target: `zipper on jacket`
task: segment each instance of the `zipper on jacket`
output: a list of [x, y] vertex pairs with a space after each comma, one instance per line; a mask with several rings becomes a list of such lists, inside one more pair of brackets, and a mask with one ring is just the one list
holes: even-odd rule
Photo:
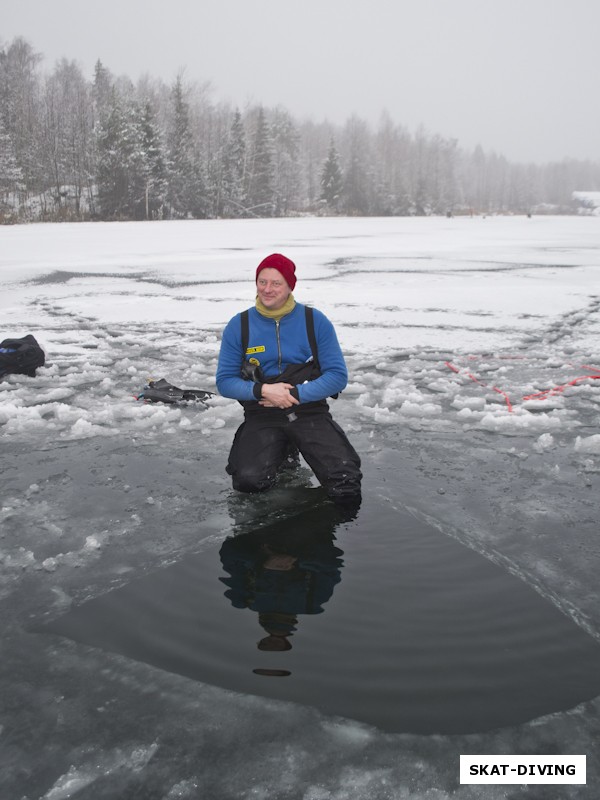
[[281, 374], [282, 368], [282, 358], [280, 336], [280, 329], [279, 331], [280, 320], [275, 320], [276, 328], [276, 334], [278, 353], [278, 374]]

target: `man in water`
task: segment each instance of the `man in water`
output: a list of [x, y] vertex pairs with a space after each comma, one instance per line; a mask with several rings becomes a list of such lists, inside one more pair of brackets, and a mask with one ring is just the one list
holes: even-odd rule
[[232, 477], [234, 489], [244, 492], [259, 492], [270, 488], [276, 479], [277, 471], [291, 451], [299, 451], [331, 498], [341, 505], [359, 505], [361, 485], [360, 459], [341, 428], [332, 419], [326, 399], [341, 392], [347, 384], [347, 369], [333, 325], [323, 313], [296, 302], [292, 293], [296, 283], [295, 265], [289, 258], [277, 253], [265, 257], [256, 270], [256, 306], [233, 317], [224, 330], [216, 377], [217, 388], [222, 395], [240, 401], [244, 408], [244, 421], [237, 431], [229, 456], [227, 471]]

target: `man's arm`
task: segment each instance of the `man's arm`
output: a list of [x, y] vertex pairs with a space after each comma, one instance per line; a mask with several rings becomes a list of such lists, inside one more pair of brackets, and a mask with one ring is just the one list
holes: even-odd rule
[[315, 333], [318, 350], [318, 358], [322, 376], [314, 380], [297, 386], [293, 394], [297, 393], [301, 403], [312, 402], [326, 398], [340, 392], [346, 387], [348, 379], [347, 369], [334, 327], [330, 320], [320, 311], [313, 309]]
[[255, 383], [242, 379], [241, 374], [242, 352], [240, 315], [238, 314], [230, 320], [223, 333], [216, 375], [217, 389], [222, 396], [242, 401], [257, 400], [253, 392]]

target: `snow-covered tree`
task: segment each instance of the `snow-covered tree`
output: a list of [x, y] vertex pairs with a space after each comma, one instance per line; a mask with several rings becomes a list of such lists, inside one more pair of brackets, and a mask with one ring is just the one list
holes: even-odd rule
[[301, 195], [302, 190], [299, 157], [300, 152], [298, 131], [292, 117], [285, 109], [277, 108], [274, 112], [270, 127], [270, 131], [273, 148], [273, 176], [274, 204], [273, 213], [277, 216], [284, 216], [292, 210], [297, 210], [302, 206]]
[[337, 132], [327, 121], [317, 124], [309, 120], [304, 120], [298, 128], [300, 139], [300, 160], [303, 172], [303, 207], [309, 210], [316, 211], [323, 206], [321, 198], [321, 180], [324, 162], [326, 158], [329, 146], [332, 138], [336, 139]]
[[241, 113], [237, 108], [233, 117], [228, 136], [221, 151], [221, 176], [220, 199], [217, 212], [219, 216], [230, 217], [247, 217], [245, 185], [246, 159], [246, 135]]
[[112, 93], [111, 106], [107, 118], [99, 127], [97, 133], [98, 167], [97, 171], [99, 204], [102, 217], [106, 219], [128, 219], [136, 217], [136, 210], [142, 206], [144, 200], [143, 157], [141, 146], [138, 110], [133, 103], [125, 101], [114, 86]]
[[337, 211], [343, 186], [343, 176], [338, 153], [336, 148], [333, 136], [331, 139], [327, 157], [323, 165], [320, 182], [321, 188], [321, 198], [331, 210]]
[[169, 187], [167, 197], [173, 217], [202, 217], [206, 215], [206, 203], [205, 190], [201, 167], [195, 147], [190, 124], [190, 113], [181, 76], [178, 76], [172, 91], [172, 112], [168, 137], [168, 175]]
[[258, 111], [255, 125], [255, 129], [249, 161], [249, 168], [247, 174], [247, 210], [250, 215], [257, 216], [272, 216], [274, 208], [274, 186], [273, 145], [269, 126], [262, 106]]
[[138, 131], [140, 150], [139, 173], [138, 179], [141, 183], [142, 197], [138, 197], [138, 202], [136, 208], [136, 216], [146, 219], [153, 219], [162, 218], [168, 190], [167, 170], [163, 143], [161, 134], [156, 117], [156, 113], [151, 102], [147, 100], [138, 112]]
[[10, 136], [5, 130], [3, 121], [0, 117], [0, 222], [6, 214], [11, 219], [14, 213], [15, 202], [17, 195], [23, 188], [23, 174], [17, 160], [13, 143]]
[[31, 45], [21, 37], [16, 37], [10, 45], [0, 50], [0, 117], [3, 122], [5, 131], [11, 139], [17, 163], [22, 172], [24, 192], [36, 190], [41, 182], [39, 128], [40, 111], [39, 102], [40, 87], [37, 69], [42, 57], [34, 51]]
[[109, 70], [108, 70], [99, 59], [94, 66], [94, 78], [92, 88], [92, 96], [95, 124], [103, 124], [112, 109], [114, 79]]
[[352, 215], [368, 215], [370, 210], [371, 181], [369, 171], [370, 161], [368, 128], [364, 122], [356, 116], [352, 116], [345, 127], [345, 134], [347, 150], [346, 165], [344, 175], [342, 197], [342, 207], [345, 213]]
[[79, 216], [82, 212], [82, 198], [85, 193], [86, 208], [90, 201], [93, 165], [92, 138], [92, 119], [89, 87], [78, 65], [65, 59], [57, 63], [53, 72], [45, 81], [41, 103], [43, 113], [40, 132], [41, 150], [45, 179], [44, 189], [50, 189], [56, 212]]
[[384, 112], [374, 139], [373, 149], [374, 153], [373, 202], [372, 212], [378, 215], [408, 215], [411, 209], [409, 186], [410, 162], [412, 154], [412, 137], [404, 128], [394, 123], [387, 112]]
[[299, 124], [285, 108], [256, 108], [242, 115], [226, 105], [215, 106], [209, 101], [206, 84], [184, 85], [180, 76], [173, 87], [147, 75], [135, 87], [126, 75], [116, 79], [100, 60], [88, 81], [75, 63], [62, 59], [49, 75], [39, 73], [40, 55], [21, 37], [0, 48], [0, 193], [18, 206], [21, 217], [50, 219], [67, 215], [130, 218], [287, 215], [302, 210], [337, 209], [338, 213], [387, 215], [438, 214], [472, 209], [476, 213], [526, 212], [541, 206], [573, 213], [572, 192], [583, 189], [600, 191], [600, 161], [578, 161], [571, 159], [545, 165], [515, 164], [495, 152], [461, 150], [457, 142], [419, 128], [413, 135], [384, 115], [375, 133], [356, 115], [343, 127], [304, 120]]

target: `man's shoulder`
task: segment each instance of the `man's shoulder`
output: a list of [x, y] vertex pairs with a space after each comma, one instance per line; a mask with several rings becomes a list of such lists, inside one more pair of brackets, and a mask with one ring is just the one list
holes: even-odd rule
[[322, 311], [312, 306], [305, 306], [311, 309], [313, 317], [315, 327], [317, 328], [322, 325], [329, 327], [333, 325], [327, 315]]
[[319, 309], [308, 303], [304, 304], [297, 303], [297, 306], [304, 310], [309, 309], [311, 310], [314, 318], [327, 319], [326, 314]]
[[306, 324], [309, 324], [307, 311], [312, 314], [313, 324], [316, 330], [323, 325], [327, 326], [331, 324], [326, 315], [321, 311], [310, 304], [300, 302], [296, 301], [294, 308], [287, 317], [296, 324], [304, 324], [304, 320], [306, 320]]
[[228, 325], [237, 324], [239, 325], [243, 315], [254, 315], [254, 313], [257, 313], [255, 307], [251, 307], [242, 310], [233, 315], [229, 320]]

